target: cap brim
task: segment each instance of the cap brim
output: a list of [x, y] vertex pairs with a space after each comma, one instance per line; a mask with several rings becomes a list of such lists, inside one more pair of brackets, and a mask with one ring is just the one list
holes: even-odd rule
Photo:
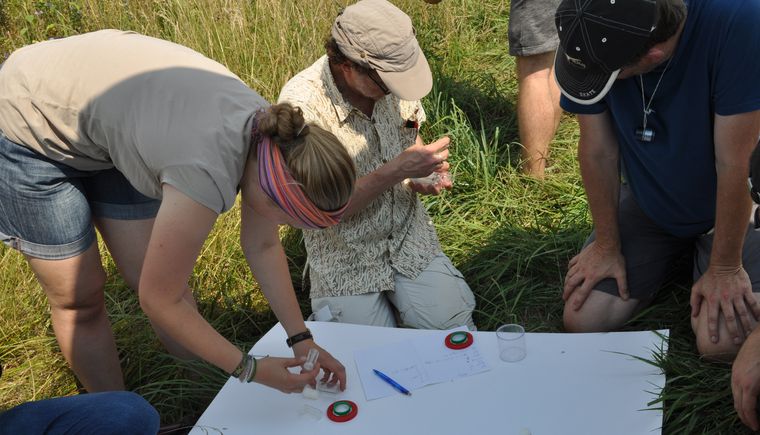
[[398, 72], [390, 72], [377, 70], [378, 74], [393, 95], [403, 100], [412, 101], [419, 100], [426, 96], [432, 89], [432, 74], [428, 63], [423, 53], [420, 51], [417, 61], [413, 67], [404, 71]]
[[591, 105], [601, 100], [607, 94], [614, 83], [620, 71], [619, 69], [610, 73], [601, 71], [595, 71], [591, 72], [573, 65], [566, 59], [565, 52], [561, 45], [556, 52], [554, 66], [555, 78], [563, 95], [572, 101], [584, 105]]

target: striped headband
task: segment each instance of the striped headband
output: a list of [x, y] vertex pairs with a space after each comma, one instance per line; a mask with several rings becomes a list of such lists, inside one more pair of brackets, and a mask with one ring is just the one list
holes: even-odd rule
[[332, 211], [325, 211], [316, 206], [304, 193], [299, 183], [293, 179], [286, 165], [285, 160], [279, 147], [273, 143], [270, 137], [262, 134], [258, 146], [258, 157], [259, 183], [263, 191], [289, 216], [302, 223], [304, 228], [313, 229], [321, 229], [338, 224], [348, 204], [339, 209]]

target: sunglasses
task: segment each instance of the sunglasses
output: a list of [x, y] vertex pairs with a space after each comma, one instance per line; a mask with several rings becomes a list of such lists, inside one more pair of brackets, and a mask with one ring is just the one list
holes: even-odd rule
[[388, 87], [384, 83], [375, 70], [366, 67], [358, 66], [357, 64], [357, 69], [358, 69], [365, 73], [378, 87], [385, 95], [389, 95], [391, 93]]

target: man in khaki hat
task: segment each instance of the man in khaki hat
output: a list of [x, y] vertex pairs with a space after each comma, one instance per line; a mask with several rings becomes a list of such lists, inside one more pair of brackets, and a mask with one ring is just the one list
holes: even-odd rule
[[304, 231], [314, 319], [381, 326], [398, 326], [432, 329], [446, 329], [463, 325], [473, 329], [472, 312], [475, 305], [474, 297], [463, 277], [441, 250], [434, 226], [417, 194], [437, 194], [451, 186], [447, 163], [449, 138], [445, 137], [426, 145], [418, 134], [420, 123], [425, 121], [425, 113], [419, 101], [432, 89], [432, 76], [426, 59], [418, 44], [410, 18], [386, 0], [362, 0], [344, 9], [335, 20], [325, 46], [327, 54], [285, 84], [279, 99], [301, 107], [307, 120], [318, 124], [338, 137], [353, 157], [359, 178], [342, 222], [335, 227], [318, 231]]

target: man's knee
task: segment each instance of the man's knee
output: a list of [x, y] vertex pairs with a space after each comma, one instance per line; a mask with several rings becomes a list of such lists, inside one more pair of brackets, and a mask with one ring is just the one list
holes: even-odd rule
[[564, 327], [567, 332], [582, 333], [613, 331], [622, 327], [635, 311], [638, 301], [633, 299], [626, 301], [618, 297], [594, 289], [579, 310], [573, 309], [573, 294], [564, 306], [563, 319]]
[[723, 362], [728, 362], [733, 361], [742, 344], [735, 344], [731, 335], [729, 332], [723, 314], [719, 315], [718, 328], [718, 342], [714, 343], [710, 340], [709, 323], [706, 307], [706, 304], [703, 303], [701, 312], [695, 317], [691, 317], [691, 324], [696, 340], [697, 349], [700, 355], [707, 360]]
[[692, 317], [692, 329], [695, 334], [697, 349], [701, 357], [711, 361], [728, 362], [733, 361], [741, 345], [734, 344], [721, 316], [721, 322], [719, 323], [718, 342], [714, 344], [710, 339], [710, 335], [707, 326], [707, 315], [702, 311], [698, 317]]
[[443, 255], [439, 255], [431, 261], [427, 268], [414, 279], [409, 279], [400, 274], [396, 276], [395, 291], [388, 294], [388, 298], [398, 312], [401, 326], [419, 329], [449, 329], [466, 325], [471, 331], [476, 329], [471, 315], [475, 307], [475, 297], [460, 271]]
[[461, 286], [457, 285], [447, 291], [441, 288], [439, 292], [429, 291], [424, 294], [400, 294], [398, 290], [393, 302], [399, 313], [401, 326], [419, 329], [436, 329], [443, 330], [466, 326], [471, 330], [476, 330], [472, 316], [475, 306], [474, 296], [468, 286], [465, 284]]
[[430, 329], [445, 330], [465, 326], [470, 330], [476, 330], [472, 316], [473, 307], [464, 305], [457, 307], [449, 307], [449, 310], [422, 310], [413, 308], [414, 314], [409, 312], [401, 313], [402, 326], [418, 329]]
[[104, 392], [55, 398], [22, 404], [2, 414], [2, 428], [8, 427], [10, 433], [17, 428], [23, 433], [125, 433], [141, 435], [146, 434], [156, 434], [159, 428], [160, 420], [157, 411], [144, 399], [135, 393], [123, 391]]
[[142, 397], [132, 392], [122, 391], [111, 391], [107, 392], [89, 394], [82, 397], [77, 396], [72, 403], [72, 409], [82, 416], [73, 421], [70, 432], [85, 433], [109, 433], [154, 434], [159, 430], [160, 420], [157, 411]]
[[706, 334], [698, 334], [696, 338], [697, 349], [701, 357], [711, 361], [730, 362], [734, 360], [739, 349], [739, 346], [733, 343], [729, 336], [721, 337], [717, 343], [713, 343]]
[[114, 398], [111, 405], [114, 415], [120, 416], [117, 421], [123, 429], [136, 434], [149, 434], [154, 433], [158, 430], [160, 422], [159, 416], [156, 410], [147, 401], [137, 394], [130, 392], [117, 392], [108, 394], [113, 394]]
[[606, 319], [600, 318], [600, 316], [582, 309], [576, 310], [569, 305], [571, 304], [565, 304], [563, 315], [563, 321], [565, 332], [576, 333], [605, 332], [613, 329], [607, 324]]
[[347, 296], [312, 298], [311, 303], [313, 313], [309, 320], [331, 321], [341, 323], [358, 324], [371, 326], [396, 327], [396, 321], [394, 312], [383, 292]]

